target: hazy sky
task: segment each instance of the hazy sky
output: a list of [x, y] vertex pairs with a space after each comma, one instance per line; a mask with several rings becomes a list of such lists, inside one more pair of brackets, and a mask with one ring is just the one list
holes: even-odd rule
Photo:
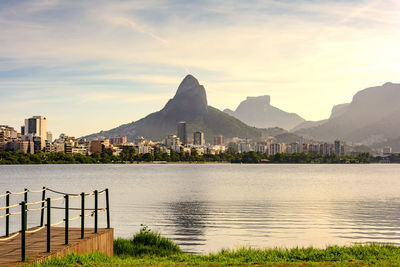
[[353, 94], [362, 89], [388, 82], [400, 82], [400, 1], [312, 0], [251, 1], [202, 1], [194, 0], [152, 1], [68, 0], [64, 1], [0, 0], [0, 123], [20, 128], [25, 117], [44, 114], [48, 120], [48, 129], [57, 134], [64, 132], [69, 135], [81, 136], [137, 120], [150, 113], [159, 110], [174, 94], [180, 82], [188, 72], [192, 74], [206, 87], [209, 104], [220, 109], [229, 108], [234, 109], [246, 96], [271, 95], [271, 104], [288, 112], [295, 112], [310, 121], [327, 118], [333, 105], [351, 101]]

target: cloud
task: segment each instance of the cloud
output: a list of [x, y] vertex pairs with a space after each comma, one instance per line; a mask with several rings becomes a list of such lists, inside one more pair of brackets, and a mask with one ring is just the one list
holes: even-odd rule
[[123, 17], [111, 17], [107, 19], [112, 23], [113, 23], [117, 25], [127, 25], [135, 31], [145, 34], [156, 40], [160, 42], [164, 43], [168, 42], [166, 40], [154, 34], [150, 29], [146, 29], [146, 27], [139, 25], [130, 19]]
[[[85, 1], [10, 1], [0, 7], [0, 62], [6, 62], [0, 65], [0, 92], [5, 96], [0, 101], [1, 106], [16, 99], [12, 97], [17, 95], [29, 103], [38, 99], [51, 99], [46, 112], [54, 112], [51, 105], [55, 100], [71, 104], [74, 98], [80, 103], [89, 103], [93, 109], [100, 109], [102, 101], [119, 102], [107, 112], [118, 114], [130, 105], [143, 101], [143, 111], [139, 109], [122, 118], [128, 120], [140, 118], [146, 112], [160, 108], [165, 97], [173, 94], [182, 78], [190, 71], [206, 86], [210, 104], [219, 108], [234, 107], [248, 95], [271, 94], [273, 103], [284, 109], [299, 113], [308, 119], [321, 119], [328, 116], [331, 108], [335, 104], [349, 101], [355, 92], [365, 87], [392, 81], [398, 77], [400, 36], [399, 31], [400, 6], [398, 1], [305, 1], [158, 1], [96, 1], [95, 5]], [[79, 112], [85, 112], [82, 105]]]

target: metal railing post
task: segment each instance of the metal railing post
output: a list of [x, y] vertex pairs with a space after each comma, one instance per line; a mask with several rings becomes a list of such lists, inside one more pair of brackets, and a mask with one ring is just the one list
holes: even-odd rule
[[[23, 190], [25, 191], [24, 196], [24, 202], [27, 203], [28, 203], [28, 189], [26, 188]], [[27, 229], [27, 223], [28, 219], [26, 216], [25, 225], [25, 229]]]
[[81, 239], [85, 238], [84, 237], [84, 231], [85, 215], [85, 194], [83, 191], [81, 194]]
[[69, 195], [65, 195], [65, 244], [67, 245], [69, 242], [69, 235], [68, 237], [69, 231]]
[[94, 194], [95, 198], [94, 213], [95, 216], [94, 221], [94, 233], [97, 233], [98, 231], [98, 191], [96, 190], [95, 189]]
[[109, 230], [110, 226], [110, 214], [109, 205], [110, 207], [109, 202], [109, 192], [108, 187], [106, 190], [105, 188], [106, 198], [106, 204], [107, 220], [107, 227]]
[[[10, 215], [6, 216], [6, 237], [10, 236], [9, 235], [9, 216]], [[8, 207], [10, 204], [10, 191], [6, 191], [6, 192], [8, 195], [6, 197], [6, 206]], [[9, 214], [9, 208], [6, 209], [6, 214]]]
[[[43, 226], [44, 222], [44, 208], [45, 204], [46, 203], [42, 202], [41, 206], [43, 209], [41, 211], [41, 217], [40, 226]], [[45, 201], [45, 197], [46, 187], [43, 187], [42, 197], [42, 201]]]
[[47, 222], [46, 226], [47, 230], [47, 247], [46, 252], [48, 252], [49, 253], [51, 249], [51, 239], [51, 211], [51, 202], [50, 198], [47, 198], [46, 202], [47, 206]]
[[20, 205], [21, 205], [21, 261], [24, 262], [26, 258], [26, 204], [23, 200]]
[[26, 187], [24, 190], [24, 202], [27, 203], [28, 201], [28, 190]]

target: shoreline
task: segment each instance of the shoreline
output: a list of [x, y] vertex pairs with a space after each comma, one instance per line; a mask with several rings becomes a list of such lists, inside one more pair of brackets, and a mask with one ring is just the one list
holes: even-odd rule
[[323, 163], [319, 162], [315, 163], [305, 163], [283, 162], [260, 163], [256, 163], [240, 162], [239, 163], [233, 162], [215, 162], [211, 161], [207, 162], [187, 162], [183, 161], [179, 162], [131, 162], [127, 163], [121, 162], [106, 163], [102, 162], [94, 163], [67, 162], [56, 162], [34, 163], [28, 163], [10, 164], [8, 163], [2, 164], [0, 160], [0, 166], [6, 166], [29, 165], [224, 165], [228, 165], [226, 164], [233, 165], [395, 165], [400, 163], [395, 162], [391, 163], [383, 163], [375, 162], [365, 163], [361, 162], [357, 163], [339, 163], [335, 162], [329, 163]]
[[183, 251], [178, 244], [156, 232], [144, 227], [130, 239], [116, 238], [113, 245], [114, 255], [110, 257], [98, 252], [86, 254], [72, 254], [59, 258], [53, 258], [33, 266], [64, 266], [74, 264], [86, 266], [207, 266], [329, 266], [400, 266], [400, 246], [391, 244], [363, 243], [354, 243], [350, 245], [328, 245], [324, 248], [316, 248], [311, 246], [287, 248], [283, 247], [261, 248], [244, 247], [219, 249], [215, 252], [196, 254]]

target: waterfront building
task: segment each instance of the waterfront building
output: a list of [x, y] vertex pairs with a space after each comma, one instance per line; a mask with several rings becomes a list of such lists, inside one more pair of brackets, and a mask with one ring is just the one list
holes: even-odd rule
[[48, 141], [46, 141], [45, 150], [46, 153], [49, 153], [56, 152], [55, 145]]
[[287, 153], [289, 154], [300, 153], [301, 149], [300, 148], [300, 144], [296, 142], [295, 143], [291, 143], [287, 145], [286, 152]]
[[308, 153], [308, 144], [307, 143], [303, 143], [301, 148], [301, 152], [306, 153]]
[[[102, 153], [106, 151], [106, 149], [111, 148], [109, 139], [104, 139], [102, 140], [92, 140], [89, 145], [89, 154]], [[81, 146], [87, 146], [85, 141], [85, 143], [81, 144]], [[79, 145], [75, 145], [75, 147], [79, 147]]]
[[170, 149], [160, 143], [156, 144], [153, 147], [153, 153], [155, 152], [163, 154], [161, 153], [168, 153], [166, 154], [170, 155]]
[[341, 144], [340, 140], [335, 140], [334, 143], [334, 153], [337, 155], [341, 154], [340, 153], [340, 144]]
[[175, 151], [174, 152], [180, 153], [181, 151], [182, 146], [180, 145], [174, 145], [170, 147], [171, 151]]
[[86, 155], [84, 156], [88, 155], [88, 147], [84, 145], [78, 145], [76, 146], [71, 148], [71, 153], [73, 154], [77, 154]]
[[103, 149], [102, 142], [98, 140], [92, 140], [90, 143], [90, 154], [101, 153], [102, 153]]
[[302, 135], [299, 140], [299, 153], [304, 153], [304, 138]]
[[46, 141], [50, 142], [50, 144], [53, 140], [53, 136], [51, 132], [49, 130], [46, 134]]
[[134, 139], [134, 144], [137, 146], [142, 145], [146, 143], [146, 139], [142, 136], [139, 136]]
[[109, 148], [110, 146], [110, 140], [108, 139], [104, 139], [103, 141], [102, 139], [102, 144], [104, 147], [105, 148]]
[[185, 145], [188, 143], [187, 136], [187, 126], [185, 121], [182, 121], [178, 123], [177, 131], [177, 135], [184, 146]]
[[235, 142], [229, 142], [228, 145], [228, 150], [232, 152], [236, 152], [235, 153], [239, 151], [239, 144]]
[[345, 154], [345, 144], [344, 142], [339, 140], [335, 140], [334, 143], [334, 154], [340, 156], [344, 156]]
[[214, 140], [213, 144], [216, 145], [223, 145], [223, 136], [221, 135], [216, 135], [218, 136], [214, 136]]
[[134, 154], [135, 149], [135, 145], [132, 143], [126, 143], [122, 145], [121, 144], [120, 148], [123, 152], [130, 155]]
[[269, 149], [268, 151], [269, 155], [274, 155], [278, 153], [283, 153], [285, 152], [284, 148], [284, 144], [278, 143], [272, 143], [269, 145]]
[[204, 133], [199, 131], [195, 132], [194, 131], [193, 138], [193, 144], [196, 145], [203, 146], [205, 142], [204, 141]]
[[126, 143], [127, 143], [127, 137], [125, 136], [120, 136], [116, 137], [110, 138], [110, 144], [117, 145], [122, 145]]
[[38, 152], [42, 150], [43, 147], [44, 149], [46, 144], [42, 145], [43, 142], [40, 136], [33, 136], [32, 140], [34, 145], [34, 152]]
[[136, 145], [135, 154], [140, 154], [153, 153], [153, 149], [152, 146], [144, 144], [141, 144], [137, 146]]
[[174, 146], [179, 146], [181, 145], [180, 138], [175, 135], [168, 135], [164, 140], [164, 144], [167, 148], [176, 147]]
[[10, 127], [6, 125], [0, 125], [0, 143], [9, 141], [18, 139], [18, 134], [16, 130], [12, 127]]
[[217, 146], [211, 146], [207, 147], [207, 150], [206, 150], [208, 154], [213, 154], [213, 155], [217, 154], [224, 153], [226, 150], [225, 146], [215, 145]]
[[255, 152], [266, 153], [267, 153], [268, 149], [267, 150], [267, 146], [265, 142], [260, 142], [256, 144], [255, 147]]
[[31, 141], [23, 141], [19, 140], [17, 141], [13, 141], [6, 143], [5, 148], [5, 150], [14, 151], [19, 151], [23, 153], [27, 153], [34, 154], [34, 143]]
[[345, 145], [344, 143], [342, 146], [341, 144], [340, 150], [340, 154], [343, 156], [346, 154]]
[[66, 140], [64, 143], [64, 153], [71, 154], [73, 153], [72, 150], [75, 146], [75, 142], [73, 140], [69, 139], [70, 140]]
[[328, 143], [324, 143], [323, 145], [322, 154], [324, 155], [328, 155], [333, 154], [333, 145]]
[[387, 146], [383, 148], [383, 154], [385, 155], [392, 154], [392, 148], [389, 146]]
[[43, 142], [41, 142], [41, 148], [42, 150], [45, 146], [45, 141], [47, 137], [47, 120], [45, 117], [41, 116], [33, 116], [33, 117], [26, 119], [25, 120], [24, 131], [24, 135], [26, 136], [30, 136], [29, 139], [30, 139], [34, 136], [39, 136]]
[[64, 143], [54, 142], [56, 143], [53, 143], [54, 149], [55, 151], [53, 152], [64, 152], [65, 148]]
[[248, 152], [253, 151], [251, 144], [247, 142], [244, 142], [239, 144], [240, 153]]
[[313, 145], [312, 143], [310, 147], [309, 145], [309, 151], [310, 151], [309, 153], [319, 154], [320, 152], [320, 144], [318, 143], [313, 143]]

